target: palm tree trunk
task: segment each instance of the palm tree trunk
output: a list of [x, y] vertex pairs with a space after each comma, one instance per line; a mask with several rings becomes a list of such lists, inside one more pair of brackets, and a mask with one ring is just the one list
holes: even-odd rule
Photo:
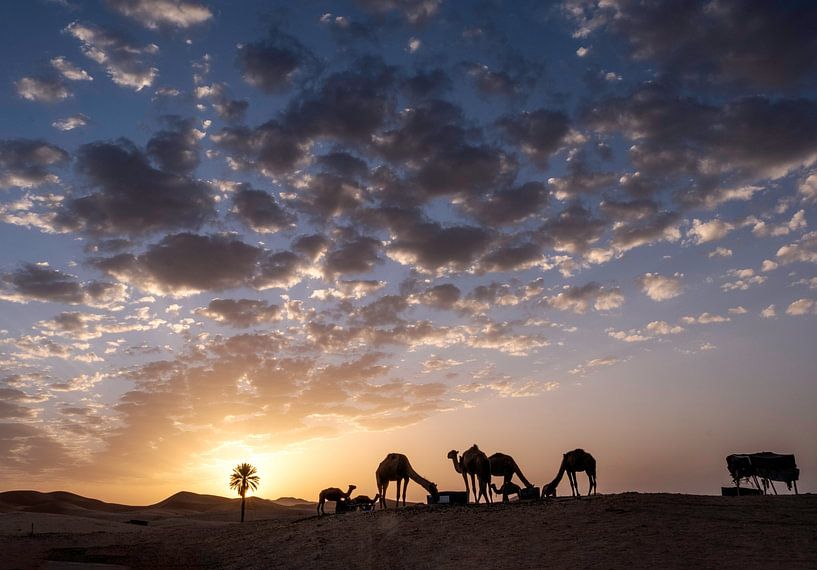
[[245, 497], [242, 493], [241, 510], [241, 520], [242, 524], [244, 522], [245, 514]]

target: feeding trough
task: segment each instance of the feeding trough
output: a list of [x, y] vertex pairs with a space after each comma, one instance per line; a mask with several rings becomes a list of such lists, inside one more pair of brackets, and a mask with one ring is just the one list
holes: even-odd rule
[[534, 487], [520, 488], [519, 499], [521, 501], [538, 500], [541, 496], [541, 492], [540, 487], [536, 486], [532, 486]]
[[431, 495], [427, 495], [427, 504], [450, 505], [466, 505], [468, 502], [468, 493], [464, 491], [441, 491], [438, 495], [438, 499], [435, 503]]

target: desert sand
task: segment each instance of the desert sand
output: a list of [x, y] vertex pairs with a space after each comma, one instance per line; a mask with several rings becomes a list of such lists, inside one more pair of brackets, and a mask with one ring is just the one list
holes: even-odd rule
[[[285, 498], [284, 504], [253, 498], [244, 524], [235, 523], [239, 511], [236, 500], [182, 493], [151, 507], [88, 508], [44, 501], [32, 513], [25, 501], [0, 503], [0, 568], [274, 568], [458, 568], [479, 566], [486, 568], [579, 568], [596, 567], [817, 568], [817, 496], [722, 497], [631, 493], [519, 503], [453, 507], [416, 505], [371, 513], [360, 512], [314, 517], [314, 504]], [[146, 527], [126, 523], [129, 519], [150, 520]], [[42, 512], [51, 509], [72, 510], [71, 514]], [[31, 522], [35, 524], [35, 535], [29, 536]]]

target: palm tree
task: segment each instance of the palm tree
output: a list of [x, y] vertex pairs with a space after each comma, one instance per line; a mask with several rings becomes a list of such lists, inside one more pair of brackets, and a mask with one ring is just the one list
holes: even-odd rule
[[256, 468], [248, 463], [241, 463], [234, 468], [230, 477], [230, 488], [236, 490], [241, 497], [241, 522], [244, 523], [245, 507], [245, 498], [248, 490], [256, 490], [259, 484], [260, 478], [257, 474]]

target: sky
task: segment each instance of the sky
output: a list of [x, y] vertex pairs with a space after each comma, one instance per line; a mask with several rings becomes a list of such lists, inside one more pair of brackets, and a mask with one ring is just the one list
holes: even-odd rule
[[[375, 495], [374, 469], [388, 452], [406, 453], [415, 469], [443, 489], [459, 490], [463, 483], [445, 454], [472, 446], [512, 454], [537, 486], [554, 477], [564, 452], [581, 446], [598, 461], [598, 490], [718, 494], [729, 483], [725, 455], [766, 450], [797, 454], [801, 491], [817, 491], [817, 356], [817, 6], [812, 2], [568, 0], [562, 2], [417, 0], [282, 1], [168, 0], [34, 0], [0, 4], [0, 489], [66, 490], [110, 501], [147, 504], [180, 490], [227, 495], [229, 470], [244, 460], [258, 466], [261, 496], [315, 498], [322, 487], [356, 484], [360, 493]], [[421, 500], [425, 492], [412, 483], [408, 498]]]

